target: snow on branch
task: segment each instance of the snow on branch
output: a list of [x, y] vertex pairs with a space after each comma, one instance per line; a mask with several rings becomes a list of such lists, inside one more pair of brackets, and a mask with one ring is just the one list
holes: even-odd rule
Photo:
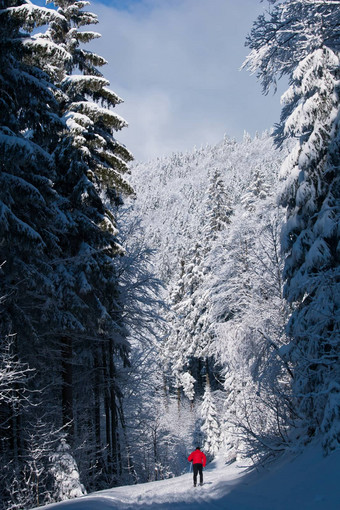
[[61, 84], [64, 90], [68, 92], [72, 89], [75, 92], [82, 92], [88, 90], [95, 91], [99, 91], [105, 86], [109, 84], [109, 81], [102, 77], [87, 75], [70, 75], [63, 79]]
[[56, 20], [62, 20], [65, 18], [60, 14], [56, 10], [38, 6], [28, 2], [19, 6], [11, 7], [4, 9], [0, 10], [0, 16], [8, 15], [8, 14], [20, 20], [23, 24], [25, 28], [31, 30], [35, 27], [47, 24], [51, 21]]
[[124, 119], [111, 111], [105, 108], [100, 107], [99, 105], [93, 102], [81, 101], [72, 104], [71, 109], [74, 111], [79, 112], [88, 116], [91, 120], [95, 122], [102, 121], [107, 125], [115, 129], [115, 130], [119, 130], [128, 125]]

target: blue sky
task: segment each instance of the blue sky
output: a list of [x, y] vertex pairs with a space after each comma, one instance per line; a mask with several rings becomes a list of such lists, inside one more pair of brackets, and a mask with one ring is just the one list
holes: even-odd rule
[[108, 63], [101, 71], [110, 82], [111, 87], [125, 102], [117, 107], [117, 113], [126, 119], [130, 125], [116, 136], [128, 147], [139, 161], [179, 151], [185, 151], [208, 144], [215, 144], [226, 135], [240, 140], [245, 130], [252, 135], [270, 128], [280, 119], [280, 93], [263, 96], [256, 78], [240, 68], [248, 52], [244, 44], [253, 22], [269, 6], [266, 1], [250, 0], [94, 0], [88, 8], [99, 16], [99, 23], [93, 29], [102, 34], [101, 38], [87, 45], [87, 49], [94, 51], [105, 57]]
[[[126, 101], [116, 109], [127, 121], [130, 126], [117, 136], [134, 153], [136, 158], [143, 160], [177, 151], [185, 151], [208, 144], [215, 144], [226, 135], [240, 139], [245, 130], [251, 134], [270, 128], [280, 119], [280, 94], [263, 96], [256, 78], [240, 68], [248, 52], [244, 44], [253, 22], [264, 10], [268, 4], [259, 0], [142, 0], [130, 3], [129, 10], [120, 10], [96, 1], [92, 3], [91, 9], [98, 14], [100, 22], [96, 28], [102, 34], [102, 38], [93, 43], [92, 47], [109, 61], [103, 73], [111, 81], [111, 87]], [[120, 7], [128, 2], [120, 2]]]
[[102, 0], [103, 5], [107, 5], [119, 10], [129, 10], [133, 9], [136, 4], [141, 3], [142, 3], [142, 0]]
[[[136, 6], [136, 4], [142, 4], [144, 0], [102, 0], [101, 3], [103, 4], [119, 10], [126, 10], [128, 11]], [[46, 5], [46, 0], [31, 0], [33, 3], [44, 6]]]

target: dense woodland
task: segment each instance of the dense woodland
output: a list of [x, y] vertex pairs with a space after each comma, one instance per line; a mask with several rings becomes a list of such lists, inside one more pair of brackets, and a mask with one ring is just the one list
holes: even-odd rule
[[244, 67], [257, 74], [266, 94], [283, 75], [288, 79], [280, 121], [272, 131], [237, 141], [226, 136], [214, 145], [144, 163], [134, 162], [131, 152], [115, 138], [126, 123], [117, 113], [120, 101], [101, 72], [106, 60], [89, 50], [87, 44], [100, 35], [87, 27], [99, 22], [84, 1], [56, 0], [45, 9], [25, 0], [0, 0], [0, 181], [1, 342], [0, 347], [0, 509], [27, 509], [121, 484], [130, 484], [182, 474], [188, 450], [200, 443], [210, 458], [222, 454], [227, 461], [246, 456], [259, 464], [288, 450], [298, 451], [315, 439], [321, 440], [326, 455], [340, 444], [340, 295], [339, 52], [340, 0], [270, 0], [267, 12], [255, 21], [246, 43], [250, 51]]

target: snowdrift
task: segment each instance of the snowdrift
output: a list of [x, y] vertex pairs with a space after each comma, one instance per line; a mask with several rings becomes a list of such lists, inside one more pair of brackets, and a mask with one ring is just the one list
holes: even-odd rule
[[156, 510], [204, 510], [208, 509], [219, 510], [340, 510], [340, 486], [339, 482], [340, 450], [336, 451], [327, 457], [323, 457], [320, 444], [309, 445], [304, 453], [294, 457], [286, 457], [260, 470], [255, 470], [241, 463], [226, 465], [220, 458], [209, 465], [204, 472], [204, 486], [195, 488], [192, 485], [192, 474], [189, 473], [177, 478], [137, 485], [120, 487], [95, 493], [76, 499], [45, 506], [46, 509], [65, 510], [122, 510], [132, 509], [141, 510], [145, 509]]

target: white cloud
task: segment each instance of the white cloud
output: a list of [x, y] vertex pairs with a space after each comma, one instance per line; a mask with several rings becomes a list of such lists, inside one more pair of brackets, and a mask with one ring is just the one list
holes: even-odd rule
[[259, 83], [246, 72], [238, 71], [248, 51], [244, 46], [245, 38], [258, 14], [262, 12], [265, 6], [257, 0], [144, 0], [122, 11], [95, 2], [90, 8], [99, 15], [98, 30], [103, 36], [90, 47], [109, 60], [109, 65], [103, 68], [104, 75], [111, 81], [111, 87], [124, 99], [125, 104], [119, 106], [117, 112], [128, 121], [130, 127], [118, 134], [119, 140], [126, 144], [138, 159], [147, 159], [174, 151], [187, 150], [209, 143], [216, 143], [225, 134], [239, 138], [245, 129], [252, 134], [270, 127], [279, 119], [279, 95], [272, 97], [262, 97]]

